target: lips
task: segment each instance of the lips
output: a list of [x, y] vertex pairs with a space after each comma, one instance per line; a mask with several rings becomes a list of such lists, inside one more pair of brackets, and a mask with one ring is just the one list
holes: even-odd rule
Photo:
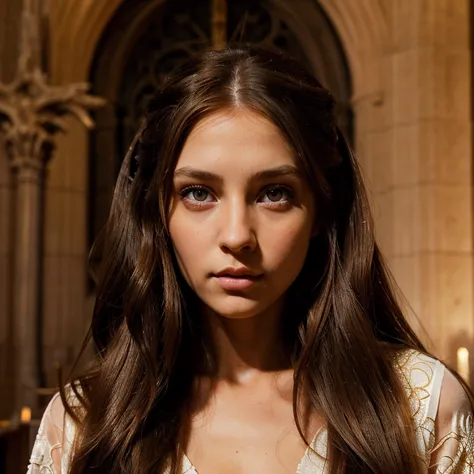
[[245, 267], [230, 267], [221, 271], [214, 275], [220, 287], [225, 290], [232, 291], [240, 291], [248, 289], [255, 285], [263, 276], [261, 273], [256, 273]]
[[262, 274], [253, 271], [246, 267], [228, 267], [215, 274], [215, 276], [219, 277], [223, 276], [232, 277], [247, 277], [251, 278], [260, 276]]

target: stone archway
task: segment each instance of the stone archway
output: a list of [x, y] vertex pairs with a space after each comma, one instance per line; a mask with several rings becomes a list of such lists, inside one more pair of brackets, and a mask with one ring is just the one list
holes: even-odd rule
[[[91, 158], [91, 214], [93, 223], [90, 234], [91, 244], [105, 223], [119, 167], [141, 119], [148, 98], [164, 75], [194, 52], [211, 47], [210, 23], [211, 1], [195, 2], [184, 0], [169, 2], [161, 0], [149, 1], [145, 4], [125, 0], [116, 11], [100, 39], [91, 70], [91, 77], [94, 93], [107, 98], [108, 106], [97, 113], [97, 128], [92, 135]], [[296, 3], [283, 0], [241, 1], [230, 1], [228, 3], [228, 38], [229, 42], [237, 34], [246, 43], [275, 47], [285, 50], [305, 63], [334, 94], [338, 100], [340, 125], [352, 140], [351, 84], [345, 57], [336, 34], [322, 9], [312, 0], [300, 0]], [[178, 24], [179, 28], [166, 26]]]
[[[358, 98], [382, 90], [381, 72], [383, 65], [381, 60], [390, 43], [386, 12], [382, 8], [381, 2], [374, 0], [366, 0], [349, 3], [344, 0], [309, 0], [319, 3], [326, 12], [340, 37], [347, 56], [350, 70], [354, 85], [353, 97]], [[52, 0], [50, 9], [52, 37], [51, 64], [51, 75], [54, 82], [67, 82], [81, 80], [87, 80], [97, 45], [108, 23], [124, 0], [110, 0], [98, 3], [93, 0], [73, 0], [66, 2], [59, 0]], [[371, 72], [376, 71], [375, 88], [365, 79], [367, 66], [371, 66]], [[307, 3], [308, 0], [292, 0], [291, 7], [295, 5], [298, 10], [298, 3]], [[143, 5], [151, 2], [138, 1], [137, 4]]]
[[[58, 138], [55, 159], [50, 163], [49, 176], [46, 192], [46, 246], [44, 258], [45, 291], [43, 309], [45, 330], [43, 339], [45, 372], [50, 383], [54, 383], [53, 363], [59, 363], [66, 366], [70, 363], [87, 326], [94, 297], [87, 285], [87, 266], [89, 243], [88, 215], [90, 170], [89, 165], [89, 136], [72, 122], [68, 134]], [[65, 83], [88, 80], [94, 64], [94, 56], [106, 28], [124, 0], [108, 0], [102, 3], [91, 0], [51, 0], [49, 9], [51, 49], [49, 59], [51, 83]], [[378, 31], [382, 25], [376, 21], [382, 16], [378, 0], [366, 0], [367, 8], [357, 12], [358, 19], [352, 21], [346, 16], [345, 0], [324, 0], [319, 3], [342, 40], [342, 49], [346, 52], [349, 72], [353, 80], [351, 96], [345, 98], [349, 104], [353, 98], [379, 97], [381, 86], [380, 81], [365, 82], [354, 78], [363, 75], [370, 57], [377, 68], [381, 69], [380, 42], [384, 35]], [[101, 163], [105, 171], [103, 176], [114, 176], [114, 162], [115, 152], [107, 135], [107, 128], [114, 129], [116, 125], [113, 106], [99, 112], [102, 116], [102, 134], [96, 134], [97, 143], [104, 139]], [[294, 26], [297, 21], [294, 11], [314, 11], [316, 0], [291, 0], [291, 9], [286, 0], [267, 0], [272, 2]], [[128, 33], [138, 35], [138, 30], [132, 26], [140, 23], [141, 18], [165, 0], [135, 0], [135, 15], [130, 15]], [[128, 57], [128, 47], [134, 44], [133, 37], [128, 37], [127, 41], [117, 42], [115, 60], [107, 65], [111, 70], [123, 70], [122, 59]], [[361, 105], [355, 106], [355, 144], [363, 151], [362, 128], [358, 124]], [[307, 26], [299, 31], [299, 41], [304, 44], [315, 44], [307, 39], [318, 32], [310, 31]], [[111, 180], [97, 181], [98, 189], [110, 197]], [[314, 46], [308, 53], [316, 69], [319, 57]], [[107, 92], [106, 97], [116, 96], [114, 83]], [[353, 45], [358, 37], [358, 49]]]
[[[384, 61], [384, 52], [389, 49], [389, 39], [386, 14], [377, 0], [365, 0], [354, 5], [343, 0], [292, 0], [290, 6], [288, 0], [271, 0], [284, 14], [288, 22], [298, 34], [298, 38], [301, 44], [309, 45], [308, 56], [312, 58], [313, 69], [323, 70], [320, 51], [315, 46], [314, 33], [309, 30], [307, 25], [301, 25], [301, 16], [314, 15], [315, 4], [319, 5], [326, 14], [341, 40], [341, 47], [345, 53], [352, 84], [350, 97], [344, 98], [355, 111], [355, 126], [354, 141], [362, 161], [366, 161], [366, 129], [370, 127], [369, 121], [377, 122], [381, 113], [380, 103], [383, 99], [384, 83], [383, 71]], [[114, 16], [123, 4], [123, 0], [110, 0], [98, 3], [91, 0], [73, 0], [66, 2], [56, 0], [52, 2], [51, 15], [52, 48], [50, 58], [51, 77], [53, 82], [61, 83], [89, 79], [95, 56], [100, 40]], [[123, 70], [124, 65], [120, 62], [128, 56], [127, 46], [133, 45], [133, 34], [138, 35], [136, 25], [143, 21], [143, 17], [158, 7], [164, 0], [153, 0], [149, 1], [137, 0], [129, 18], [129, 24], [125, 29], [128, 36], [117, 42], [115, 60], [109, 64], [110, 70]], [[116, 97], [117, 80], [108, 84], [107, 97]], [[108, 110], [108, 120], [104, 118], [104, 124], [113, 127], [113, 114]], [[103, 149], [111, 152], [110, 147]]]

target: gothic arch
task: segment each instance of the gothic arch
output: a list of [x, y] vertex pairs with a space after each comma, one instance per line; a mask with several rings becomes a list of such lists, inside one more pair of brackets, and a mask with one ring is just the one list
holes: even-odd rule
[[352, 103], [356, 102], [367, 96], [380, 93], [384, 87], [382, 83], [382, 60], [385, 53], [390, 49], [390, 38], [386, 15], [382, 9], [381, 1], [375, 0], [361, 0], [357, 2], [349, 2], [345, 0], [318, 0], [318, 1], [333, 23], [341, 39], [348, 60], [353, 82], [353, 92]]
[[[105, 222], [119, 165], [134, 134], [143, 111], [143, 104], [147, 102], [147, 92], [155, 89], [159, 77], [168, 72], [167, 63], [170, 57], [173, 64], [195, 51], [210, 46], [209, 17], [212, 1], [198, 3], [187, 0], [168, 2], [161, 0], [133, 1], [125, 0], [115, 11], [98, 44], [91, 68], [91, 80], [94, 92], [108, 99], [108, 106], [97, 114], [97, 128], [92, 135], [91, 158], [91, 203], [90, 211], [93, 222], [89, 238], [91, 244]], [[337, 35], [323, 10], [314, 0], [264, 0], [257, 2], [229, 1], [229, 39], [249, 10], [245, 41], [258, 44], [272, 44], [300, 58], [334, 94], [338, 100], [341, 127], [352, 137], [351, 82], [346, 59]], [[181, 21], [180, 28], [166, 28]]]
[[[354, 143], [358, 144], [364, 133], [358, 125], [359, 113], [358, 103], [362, 99], [369, 97], [369, 101], [361, 101], [366, 104], [379, 97], [384, 88], [382, 75], [384, 55], [389, 48], [389, 34], [385, 16], [379, 0], [362, 0], [356, 3], [343, 0], [291, 0], [291, 8], [287, 8], [288, 0], [265, 0], [274, 4], [285, 12], [285, 21], [298, 22], [293, 13], [298, 7], [302, 11], [317, 3], [333, 25], [346, 57], [352, 84], [350, 102], [356, 109]], [[49, 6], [51, 48], [49, 59], [50, 78], [53, 83], [64, 83], [89, 80], [95, 54], [106, 29], [125, 0], [109, 0], [102, 2], [91, 0], [52, 0]], [[50, 165], [50, 176], [49, 187], [62, 186], [59, 170], [68, 162], [68, 167], [86, 170], [88, 135], [83, 131], [78, 131], [73, 124], [70, 133], [58, 139], [56, 156]], [[105, 196], [110, 196], [113, 180], [102, 178], [114, 175], [115, 144], [106, 138], [107, 130], [115, 126], [114, 112], [109, 103], [109, 108], [100, 111], [99, 117], [103, 126], [93, 139], [100, 142], [103, 177], [94, 177], [96, 189]], [[132, 15], [129, 20], [132, 24], [127, 29], [128, 33], [116, 47], [122, 51], [106, 66], [115, 71], [123, 70], [122, 60], [130, 53], [127, 49], [133, 42], [132, 34], [138, 34], [137, 26], [140, 21], [140, 8], [142, 13], [158, 7], [166, 0], [136, 0], [136, 15]], [[306, 28], [292, 28], [298, 30], [300, 43], [311, 44], [307, 39], [311, 32]], [[77, 186], [87, 190], [91, 176], [81, 171], [81, 184]], [[108, 204], [99, 213], [96, 228], [104, 219], [108, 209]], [[108, 88], [105, 96], [109, 98], [116, 93], [117, 82]], [[364, 120], [364, 128], [371, 125], [370, 120], [376, 122], [377, 118], [369, 114]], [[307, 54], [316, 61], [317, 55], [314, 51]], [[92, 164], [97, 157], [92, 156]]]
[[[363, 0], [356, 2], [348, 2], [344, 0], [311, 0], [320, 4], [327, 14], [341, 39], [347, 58], [353, 82], [353, 97], [358, 98], [379, 91], [382, 87], [380, 74], [382, 66], [381, 61], [384, 52], [388, 51], [390, 44], [389, 30], [381, 2], [377, 0]], [[105, 2], [98, 2], [94, 0], [71, 0], [67, 2], [56, 0], [50, 6], [52, 48], [50, 65], [52, 81], [57, 82], [65, 82], [87, 80], [97, 45], [106, 27], [123, 0], [109, 0]], [[377, 78], [368, 83], [364, 78], [368, 66], [372, 76]], [[300, 0], [293, 0], [294, 4]]]
[[[150, 55], [149, 46], [146, 41], [154, 40], [153, 48], [164, 53], [155, 60], [154, 69], [163, 68], [162, 64], [172, 52], [180, 54], [190, 54], [192, 48], [198, 49], [209, 46], [210, 38], [203, 25], [194, 21], [193, 15], [207, 16], [202, 22], [209, 22], [207, 12], [210, 8], [211, 1], [196, 3], [180, 0], [168, 2], [163, 0], [133, 1], [124, 0], [116, 12], [114, 17], [108, 25], [97, 47], [91, 71], [90, 79], [96, 93], [107, 98], [110, 104], [116, 104], [118, 98], [124, 95], [123, 84], [128, 80], [133, 88], [149, 75], [146, 70], [138, 74], [127, 65], [136, 57], [141, 62], [153, 60], [142, 56]], [[346, 59], [338, 37], [324, 12], [314, 0], [263, 0], [259, 2], [237, 1], [229, 1], [229, 37], [232, 38], [232, 28], [237, 26], [235, 22], [242, 19], [241, 14], [252, 6], [249, 30], [265, 27], [270, 31], [246, 37], [245, 41], [261, 44], [273, 44], [300, 58], [317, 76], [319, 80], [333, 92], [339, 103], [342, 128], [351, 136], [351, 107], [352, 85]], [[163, 31], [166, 22], [158, 17], [167, 16], [167, 22], [182, 21], [178, 39]], [[255, 16], [262, 13], [269, 14], [271, 24], [264, 25], [255, 23]], [[199, 29], [199, 35], [183, 39], [187, 28], [192, 30], [192, 35]], [[283, 25], [285, 31], [277, 29]], [[153, 29], [151, 35], [146, 29]], [[175, 8], [175, 13], [169, 13]], [[164, 69], [161, 74], [167, 73]]]
[[[49, 253], [45, 258], [45, 294], [57, 296], [44, 298], [44, 314], [48, 314], [49, 338], [45, 343], [45, 368], [57, 359], [57, 346], [65, 353], [73, 346], [78, 347], [77, 334], [82, 334], [81, 324], [86, 329], [92, 311], [93, 293], [87, 291], [87, 255], [90, 242], [85, 239], [90, 215], [87, 210], [88, 192], [91, 183], [88, 170], [95, 157], [89, 162], [89, 135], [72, 121], [68, 133], [58, 137], [55, 158], [50, 162], [46, 196], [47, 242], [51, 242]], [[365, 129], [380, 123], [380, 111], [369, 105], [390, 84], [381, 82], [390, 78], [381, 74], [390, 46], [386, 22], [380, 0], [361, 0], [355, 3], [344, 0], [267, 0], [278, 4], [283, 11], [285, 2], [303, 5], [317, 2], [333, 25], [346, 56], [352, 84], [351, 104], [355, 110], [355, 143], [363, 142], [360, 150], [363, 157]], [[97, 1], [93, 0], [52, 0], [48, 3], [50, 24], [49, 76], [52, 83], [59, 84], [88, 80], [100, 39], [124, 0]], [[101, 111], [103, 128], [93, 139], [103, 142], [100, 166], [104, 168], [103, 177], [114, 177], [114, 145], [107, 137], [107, 128], [115, 127], [113, 109], [110, 105]], [[95, 186], [105, 202], [110, 194], [113, 183], [96, 176]], [[61, 319], [63, 314], [74, 314], [78, 329], [70, 335]], [[165, 0], [135, 0], [141, 8], [155, 7]], [[117, 62], [107, 64], [110, 69], [119, 70], [123, 67], [117, 54]], [[108, 211], [108, 206], [104, 206], [97, 220], [99, 226]], [[66, 291], [56, 294], [57, 282], [61, 282]], [[291, 11], [286, 11], [286, 20], [294, 21]], [[74, 233], [64, 231], [73, 225]], [[298, 33], [303, 36], [310, 33], [303, 31]], [[128, 55], [124, 48], [122, 58]], [[299, 37], [300, 42], [305, 42], [304, 37]], [[112, 95], [112, 87], [106, 95]], [[129, 46], [134, 41], [129, 37]], [[134, 22], [140, 20], [136, 14]], [[367, 168], [371, 168], [370, 159]]]

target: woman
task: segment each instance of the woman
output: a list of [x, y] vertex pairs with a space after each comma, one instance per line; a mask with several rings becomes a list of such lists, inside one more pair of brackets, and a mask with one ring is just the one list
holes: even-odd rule
[[426, 351], [405, 320], [398, 305], [374, 237], [373, 224], [357, 164], [335, 121], [333, 97], [302, 67], [282, 54], [246, 49], [229, 49], [204, 54], [171, 75], [150, 102], [137, 146], [128, 154], [121, 169], [105, 236], [95, 309], [90, 333], [97, 355], [96, 365], [53, 399], [45, 413], [31, 460], [30, 472], [173, 473], [204, 474], [279, 473], [473, 473], [472, 396], [462, 382]]

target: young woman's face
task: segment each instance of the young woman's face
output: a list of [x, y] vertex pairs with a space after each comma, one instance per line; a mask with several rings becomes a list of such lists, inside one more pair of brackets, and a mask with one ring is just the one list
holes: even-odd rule
[[255, 111], [240, 110], [218, 112], [201, 121], [190, 134], [179, 157], [174, 174], [174, 191], [169, 226], [171, 238], [182, 274], [203, 303], [214, 312], [227, 318], [249, 318], [280, 305], [286, 291], [296, 278], [304, 263], [314, 225], [315, 213], [312, 195], [299, 170], [295, 157], [276, 126]]

